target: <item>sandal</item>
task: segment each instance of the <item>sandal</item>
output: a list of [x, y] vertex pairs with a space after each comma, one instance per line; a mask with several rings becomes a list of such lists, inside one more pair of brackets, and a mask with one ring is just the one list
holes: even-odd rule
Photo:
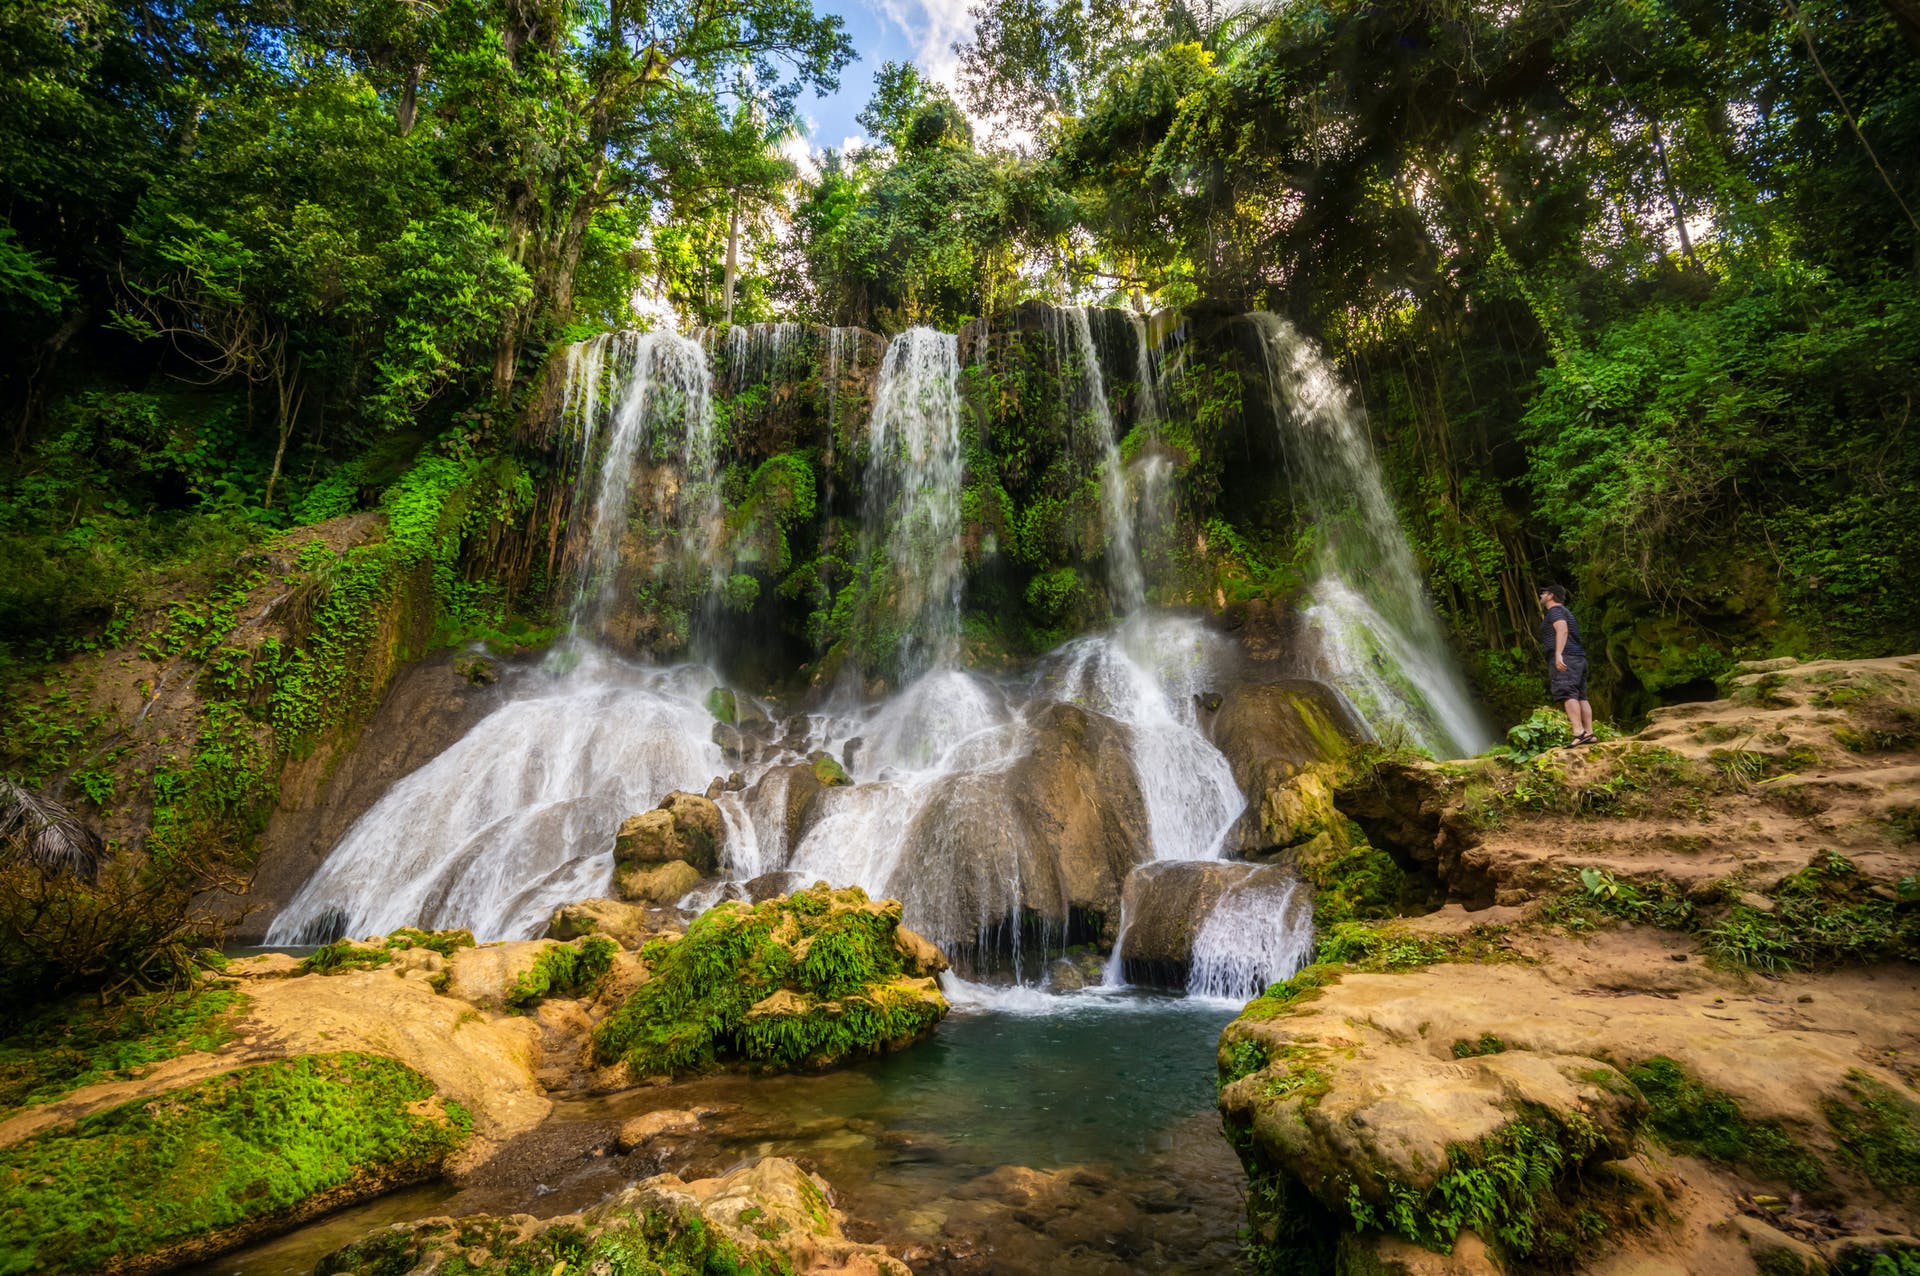
[[1575, 747], [1591, 745], [1598, 743], [1597, 736], [1592, 733], [1584, 733], [1573, 738], [1568, 747]]

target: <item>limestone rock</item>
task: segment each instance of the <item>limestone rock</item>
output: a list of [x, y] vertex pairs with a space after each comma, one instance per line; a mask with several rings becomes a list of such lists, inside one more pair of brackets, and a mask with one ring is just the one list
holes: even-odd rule
[[447, 996], [499, 1013], [507, 1012], [506, 997], [520, 977], [531, 969], [541, 953], [554, 945], [552, 940], [513, 941], [457, 950], [447, 964]]
[[665, 906], [675, 904], [703, 880], [698, 870], [682, 859], [664, 863], [615, 868], [614, 890], [622, 899]]
[[824, 751], [816, 751], [809, 756], [810, 767], [819, 784], [828, 787], [839, 787], [851, 785], [852, 780], [840, 762]]
[[[632, 1250], [623, 1238], [646, 1216], [671, 1218], [680, 1233], [716, 1232], [741, 1253], [801, 1276], [911, 1276], [910, 1269], [879, 1246], [849, 1241], [842, 1230], [844, 1216], [832, 1206], [831, 1187], [783, 1158], [764, 1158], [718, 1177], [687, 1182], [669, 1174], [649, 1179], [584, 1212], [540, 1220], [528, 1215], [420, 1219], [391, 1226], [324, 1257], [321, 1268], [345, 1276], [373, 1276], [377, 1273], [449, 1270], [488, 1272], [553, 1268], [555, 1254], [593, 1253], [602, 1242]], [[602, 1271], [605, 1261], [596, 1261], [583, 1270]], [[695, 1267], [703, 1266], [703, 1254], [691, 1254]]]
[[1298, 888], [1299, 879], [1293, 869], [1278, 865], [1258, 866], [1225, 861], [1152, 862], [1135, 869], [1127, 878], [1125, 896], [1126, 931], [1120, 942], [1128, 981], [1185, 988], [1195, 940], [1209, 917], [1227, 892], [1255, 891], [1269, 893], [1276, 899], [1292, 890], [1297, 925], [1310, 926], [1310, 891]]
[[907, 971], [916, 976], [926, 976], [935, 975], [948, 968], [947, 959], [938, 947], [913, 931], [901, 926], [894, 931], [894, 943], [904, 960]]
[[[603, 898], [593, 898], [563, 905], [556, 909], [549, 922], [545, 937], [565, 941], [592, 934], [606, 935], [628, 949], [636, 949], [660, 928], [649, 919], [646, 908], [638, 904]], [[671, 864], [654, 871], [672, 869]]]
[[700, 1119], [694, 1112], [682, 1109], [660, 1109], [630, 1119], [623, 1123], [616, 1140], [616, 1148], [622, 1152], [630, 1152], [664, 1133], [696, 1127]]
[[1331, 801], [1324, 784], [1318, 789], [1294, 793], [1294, 779], [1313, 765], [1339, 758], [1366, 736], [1348, 704], [1330, 687], [1317, 681], [1298, 679], [1233, 687], [1222, 694], [1207, 726], [1211, 739], [1229, 761], [1236, 782], [1249, 799], [1248, 814], [1232, 836], [1235, 847], [1245, 850], [1290, 845], [1311, 833], [1331, 812]]
[[700, 875], [711, 875], [718, 870], [720, 848], [724, 840], [724, 823], [715, 802], [705, 796], [678, 791], [668, 793], [657, 809], [627, 817], [616, 834], [615, 859], [617, 868], [682, 860], [693, 866]]

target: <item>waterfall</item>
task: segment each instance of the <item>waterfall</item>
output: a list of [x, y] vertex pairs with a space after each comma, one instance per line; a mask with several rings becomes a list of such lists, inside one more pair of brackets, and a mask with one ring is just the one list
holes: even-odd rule
[[1108, 588], [1114, 613], [1124, 616], [1135, 612], [1144, 604], [1144, 579], [1133, 527], [1133, 513], [1127, 490], [1126, 473], [1121, 456], [1098, 353], [1093, 341], [1087, 307], [1075, 306], [1062, 310], [1077, 356], [1079, 393], [1068, 400], [1091, 415], [1100, 452], [1099, 475], [1106, 537], [1105, 556]]
[[1225, 835], [1245, 804], [1225, 757], [1198, 729], [1194, 703], [1209, 670], [1207, 632], [1195, 621], [1165, 616], [1141, 616], [1111, 634], [1074, 640], [1061, 649], [1061, 668], [1048, 676], [1059, 699], [1095, 710], [1126, 725], [1132, 735], [1134, 768], [1146, 808], [1152, 837], [1152, 860], [1219, 859]]
[[[622, 332], [602, 335], [583, 344], [589, 349], [576, 360], [570, 354], [563, 412], [577, 409], [581, 440], [581, 473], [589, 472], [599, 434], [605, 433], [587, 523], [581, 580], [572, 611], [572, 631], [576, 636], [599, 634], [617, 602], [621, 543], [626, 538], [632, 470], [643, 449], [658, 453], [677, 434], [678, 487], [674, 495], [684, 566], [694, 572], [704, 567], [710, 577], [718, 570], [714, 542], [721, 504], [715, 476], [717, 453], [710, 370], [701, 344], [679, 334]], [[604, 423], [599, 384], [610, 356], [620, 388], [611, 405], [611, 420]]]
[[590, 645], [616, 606], [633, 471], [642, 456], [675, 461], [678, 472], [655, 487], [659, 505], [670, 506], [681, 571], [714, 573], [718, 511], [715, 426], [707, 360], [699, 343], [676, 334], [623, 332], [598, 336], [568, 350], [561, 421], [578, 431], [581, 475], [594, 474], [590, 500], [580, 514], [582, 575], [572, 608], [571, 640], [544, 669], [525, 672], [525, 689], [442, 754], [398, 782], [357, 821], [268, 929], [269, 943], [289, 944], [383, 931], [399, 925], [465, 926], [483, 940], [536, 936], [557, 904], [605, 893], [612, 876], [612, 833], [626, 814], [650, 808], [671, 788], [701, 788], [725, 768], [703, 700], [714, 675], [699, 668], [650, 669], [614, 660]]
[[912, 328], [893, 339], [883, 360], [869, 430], [869, 458], [866, 471], [867, 528], [884, 538], [885, 576], [876, 583], [870, 551], [866, 603], [869, 625], [891, 626], [899, 638], [893, 665], [903, 675], [954, 662], [958, 654], [963, 577], [960, 539], [963, 474], [957, 338], [925, 328]]
[[1258, 335], [1290, 483], [1302, 520], [1317, 536], [1307, 617], [1321, 639], [1321, 675], [1342, 688], [1376, 730], [1389, 725], [1408, 732], [1415, 742], [1443, 757], [1473, 754], [1491, 743], [1491, 735], [1454, 663], [1410, 547], [1387, 494], [1362, 413], [1341, 384], [1335, 368], [1314, 343], [1277, 316], [1260, 312], [1245, 316]]
[[1309, 895], [1293, 878], [1276, 885], [1248, 878], [1227, 888], [1194, 938], [1188, 985], [1189, 995], [1243, 1001], [1258, 995], [1268, 984], [1290, 977], [1306, 964], [1315, 949]]
[[1138, 422], [1151, 425], [1160, 421], [1164, 415], [1163, 401], [1153, 366], [1151, 340], [1147, 317], [1129, 309], [1127, 315], [1134, 339], [1136, 359], [1135, 375], [1139, 388], [1139, 395], [1136, 416]]
[[398, 926], [468, 927], [481, 941], [535, 937], [561, 903], [605, 894], [613, 878], [612, 832], [626, 815], [651, 808], [670, 789], [703, 788], [710, 777], [725, 770], [702, 699], [712, 677], [696, 667], [660, 670], [628, 665], [583, 647], [579, 665], [566, 672], [528, 671], [530, 686], [429, 763], [397, 782], [354, 825], [270, 926], [267, 943], [294, 944], [387, 932]]

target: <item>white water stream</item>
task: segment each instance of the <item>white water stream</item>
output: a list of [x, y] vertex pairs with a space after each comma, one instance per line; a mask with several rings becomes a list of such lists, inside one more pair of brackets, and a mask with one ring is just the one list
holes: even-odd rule
[[1257, 311], [1245, 317], [1258, 334], [1291, 487], [1304, 518], [1318, 536], [1308, 618], [1321, 638], [1320, 675], [1342, 688], [1376, 730], [1388, 724], [1440, 757], [1470, 756], [1492, 743], [1491, 733], [1453, 662], [1410, 546], [1388, 496], [1362, 412], [1319, 347], [1278, 316]]

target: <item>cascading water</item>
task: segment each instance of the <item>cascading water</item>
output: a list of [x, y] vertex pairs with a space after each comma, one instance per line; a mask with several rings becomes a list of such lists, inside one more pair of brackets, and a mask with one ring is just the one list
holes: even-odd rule
[[1190, 996], [1246, 1001], [1277, 980], [1288, 978], [1305, 965], [1315, 949], [1309, 893], [1294, 878], [1273, 884], [1250, 877], [1228, 888], [1195, 935], [1187, 987]]
[[1361, 411], [1341, 385], [1335, 368], [1314, 343], [1278, 316], [1262, 312], [1245, 316], [1258, 335], [1292, 490], [1303, 521], [1317, 536], [1308, 619], [1321, 637], [1322, 674], [1344, 690], [1376, 730], [1389, 724], [1410, 733], [1416, 742], [1441, 756], [1471, 755], [1491, 743], [1490, 734], [1453, 662], [1410, 547], [1388, 497]]
[[954, 661], [958, 654], [963, 577], [960, 538], [963, 473], [957, 338], [931, 329], [915, 327], [893, 338], [880, 371], [870, 428], [866, 486], [867, 528], [880, 537], [885, 559], [883, 580], [873, 581], [874, 554], [868, 553], [868, 625], [893, 628], [898, 640], [893, 665], [903, 676]]
[[1134, 532], [1133, 512], [1105, 381], [1091, 331], [1087, 307], [1074, 305], [1061, 311], [1076, 354], [1079, 390], [1069, 401], [1089, 414], [1100, 454], [1099, 473], [1106, 539], [1107, 584], [1114, 613], [1124, 616], [1137, 611], [1144, 603], [1145, 591], [1144, 578]]
[[[678, 483], [676, 524], [687, 539], [680, 548], [691, 566], [713, 572], [720, 497], [714, 478], [716, 443], [710, 372], [700, 344], [677, 333], [606, 333], [585, 343], [590, 352], [570, 363], [563, 412], [578, 408], [583, 474], [591, 467], [600, 434], [608, 435], [599, 455], [596, 483], [588, 514], [582, 578], [573, 609], [573, 633], [577, 638], [598, 635], [615, 603], [621, 543], [627, 532], [631, 472], [643, 448], [656, 449], [677, 435]], [[610, 420], [602, 423], [601, 379], [610, 360], [619, 379]], [[577, 390], [575, 375], [585, 380]]]
[[592, 500], [583, 515], [582, 581], [573, 606], [573, 638], [546, 670], [528, 672], [522, 693], [429, 763], [393, 786], [348, 832], [268, 929], [268, 943], [295, 944], [410, 925], [468, 927], [481, 939], [532, 937], [559, 903], [605, 893], [612, 871], [611, 832], [626, 814], [652, 806], [668, 789], [701, 787], [724, 766], [702, 698], [713, 676], [699, 669], [653, 670], [614, 660], [590, 645], [616, 602], [618, 567], [628, 520], [630, 476], [643, 449], [673, 456], [679, 467], [669, 486], [682, 553], [694, 571], [712, 567], [718, 496], [714, 478], [714, 424], [706, 359], [698, 343], [671, 333], [604, 334], [569, 350], [562, 419], [579, 429], [583, 474], [598, 461]]

